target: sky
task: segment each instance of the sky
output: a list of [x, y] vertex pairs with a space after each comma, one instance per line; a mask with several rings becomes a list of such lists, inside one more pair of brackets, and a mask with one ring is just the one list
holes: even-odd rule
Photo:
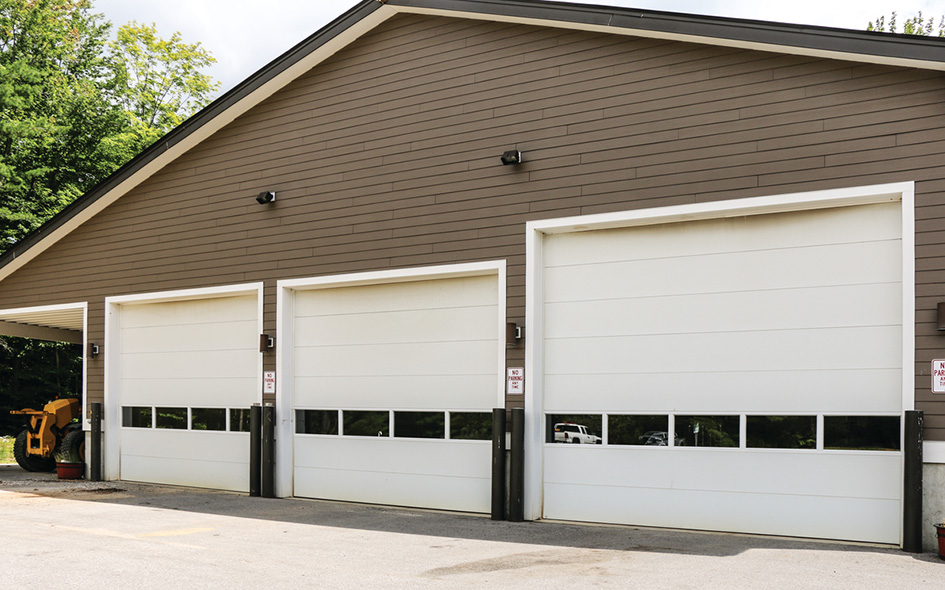
[[[353, 0], [93, 0], [94, 12], [101, 13], [117, 27], [133, 20], [155, 24], [161, 36], [166, 38], [179, 31], [186, 43], [200, 42], [219, 60], [208, 73], [221, 82], [221, 93], [228, 90], [359, 2]], [[578, 3], [606, 5], [645, 9], [864, 30], [871, 21], [896, 9], [900, 21], [919, 12], [937, 19], [945, 15], [945, 0], [792, 0], [777, 2], [757, 0], [571, 0]]]

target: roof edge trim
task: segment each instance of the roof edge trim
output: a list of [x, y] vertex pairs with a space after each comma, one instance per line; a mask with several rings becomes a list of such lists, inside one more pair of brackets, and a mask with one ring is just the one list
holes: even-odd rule
[[869, 32], [817, 26], [797, 25], [750, 20], [566, 3], [551, 3], [525, 0], [500, 1], [492, 0], [388, 0], [388, 5], [403, 13], [464, 18], [540, 26], [549, 26], [594, 32], [635, 36], [866, 63], [945, 71], [945, 53], [941, 39], [919, 36]]

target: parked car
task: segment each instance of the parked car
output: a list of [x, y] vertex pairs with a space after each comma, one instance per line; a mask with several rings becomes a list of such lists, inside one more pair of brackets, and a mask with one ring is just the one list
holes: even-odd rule
[[600, 437], [589, 432], [586, 426], [568, 422], [554, 424], [554, 442], [558, 443], [587, 444], [601, 444], [602, 441]]
[[[668, 446], [668, 433], [665, 431], [649, 431], [640, 437], [640, 439], [644, 445], [653, 446]], [[685, 446], [685, 440], [681, 437], [675, 436], [675, 446]]]

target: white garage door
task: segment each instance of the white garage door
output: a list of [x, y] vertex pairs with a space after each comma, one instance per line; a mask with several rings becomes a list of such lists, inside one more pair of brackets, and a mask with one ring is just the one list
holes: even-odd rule
[[317, 289], [297, 292], [294, 301], [292, 364], [295, 430], [294, 496], [481, 512], [490, 510], [491, 410], [498, 403], [497, 378], [503, 344], [499, 339], [498, 282], [494, 275]]
[[[900, 204], [885, 204], [553, 235], [544, 239], [543, 516], [548, 518], [899, 543], [901, 515], [900, 417], [902, 409], [902, 256]], [[582, 425], [602, 439], [568, 436], [586, 444], [561, 444], [565, 431]]]
[[120, 440], [120, 476], [126, 480], [243, 491], [249, 490], [249, 451], [248, 408], [259, 401], [259, 327], [256, 295], [207, 299], [124, 305], [120, 309], [120, 402], [122, 410], [122, 428]]

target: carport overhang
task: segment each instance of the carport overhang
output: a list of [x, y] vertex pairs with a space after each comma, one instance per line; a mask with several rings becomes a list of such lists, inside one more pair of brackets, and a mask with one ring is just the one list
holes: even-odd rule
[[6, 309], [0, 309], [0, 336], [13, 336], [82, 345], [82, 403], [83, 429], [88, 431], [90, 424], [88, 419], [87, 392], [88, 356], [85, 352], [87, 348], [87, 330], [88, 304], [83, 302], [66, 304]]
[[72, 304], [65, 305], [34, 307], [0, 310], [0, 335], [30, 338], [48, 341], [63, 342], [77, 344], [84, 344], [84, 332], [86, 312], [86, 304]]

